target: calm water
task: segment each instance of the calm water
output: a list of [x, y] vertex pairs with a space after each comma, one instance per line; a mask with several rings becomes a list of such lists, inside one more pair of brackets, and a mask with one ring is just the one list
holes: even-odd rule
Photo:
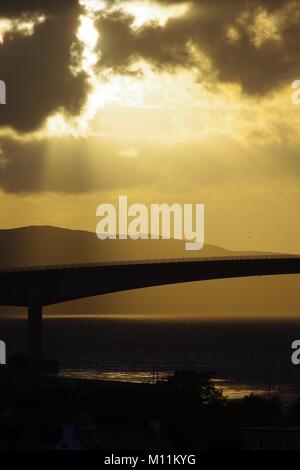
[[[294, 339], [300, 339], [300, 322], [207, 322], [192, 320], [170, 320], [164, 321], [130, 318], [109, 319], [101, 318], [64, 318], [44, 319], [44, 342], [45, 356], [60, 360], [63, 375], [95, 379], [118, 380], [144, 382], [152, 380], [154, 371], [158, 370], [160, 377], [182, 367], [213, 372], [217, 385], [223, 388], [225, 395], [233, 397], [239, 397], [251, 392], [264, 393], [277, 390], [285, 400], [293, 399], [300, 391], [300, 366], [293, 366], [291, 362], [291, 344]], [[0, 338], [6, 342], [8, 355], [26, 351], [26, 320], [4, 320], [0, 319]]]

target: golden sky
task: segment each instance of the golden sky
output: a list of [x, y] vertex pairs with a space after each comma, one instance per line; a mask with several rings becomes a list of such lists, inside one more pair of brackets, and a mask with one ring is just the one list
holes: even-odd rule
[[119, 194], [127, 194], [130, 202], [204, 203], [206, 207], [206, 242], [233, 249], [280, 251], [299, 253], [300, 227], [299, 151], [300, 135], [300, 107], [292, 104], [292, 82], [300, 78], [300, 60], [297, 48], [300, 38], [300, 0], [264, 0], [249, 2], [241, 0], [157, 1], [110, 1], [90, 0], [44, 1], [1, 1], [0, 12], [0, 78], [7, 84], [7, 105], [0, 108], [0, 196], [1, 228], [29, 225], [52, 225], [96, 231], [96, 206], [103, 202], [116, 202]]

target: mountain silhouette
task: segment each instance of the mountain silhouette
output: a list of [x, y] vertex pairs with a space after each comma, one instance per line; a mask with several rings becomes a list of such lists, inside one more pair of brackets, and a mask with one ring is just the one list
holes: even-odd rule
[[110, 261], [144, 259], [179, 258], [183, 257], [224, 256], [247, 254], [253, 254], [253, 252], [232, 252], [216, 246], [207, 244], [201, 251], [186, 251], [182, 240], [133, 240], [129, 239], [125, 240], [120, 239], [114, 240], [99, 240], [95, 234], [87, 231], [73, 230], [49, 226], [29, 226], [15, 229], [0, 230], [0, 268], [32, 266], [87, 263], [94, 263], [104, 261]]

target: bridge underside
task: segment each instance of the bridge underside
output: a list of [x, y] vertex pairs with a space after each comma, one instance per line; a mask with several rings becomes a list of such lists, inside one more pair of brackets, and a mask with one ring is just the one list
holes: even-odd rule
[[42, 355], [42, 307], [47, 305], [114, 292], [155, 286], [214, 279], [285, 274], [300, 274], [300, 256], [295, 256], [279, 257], [233, 258], [177, 260], [146, 262], [110, 263], [98, 265], [52, 267], [0, 271], [0, 305], [13, 306], [23, 306], [28, 308], [28, 354], [30, 359], [35, 362], [41, 361]]

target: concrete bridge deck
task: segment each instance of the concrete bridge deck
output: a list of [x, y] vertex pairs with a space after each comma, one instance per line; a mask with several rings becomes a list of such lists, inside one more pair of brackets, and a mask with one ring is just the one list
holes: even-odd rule
[[6, 269], [0, 270], [0, 305], [15, 306], [23, 306], [28, 308], [28, 341], [29, 357], [34, 361], [40, 361], [42, 356], [42, 307], [48, 305], [102, 294], [147, 287], [205, 280], [240, 277], [291, 274], [300, 274], [300, 255], [259, 255], [257, 256], [214, 257], [170, 259], [128, 261], [73, 265], [47, 266]]

